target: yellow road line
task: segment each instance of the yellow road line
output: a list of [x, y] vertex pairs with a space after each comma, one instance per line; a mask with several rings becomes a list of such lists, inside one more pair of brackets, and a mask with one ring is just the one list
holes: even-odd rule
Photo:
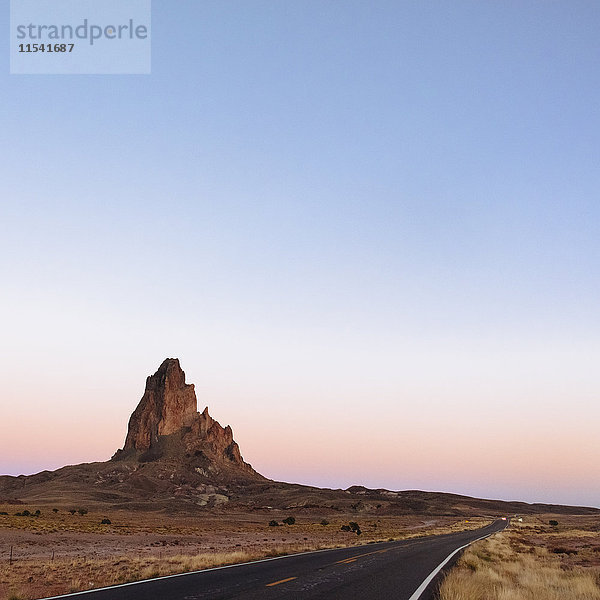
[[287, 582], [291, 581], [297, 578], [298, 577], [291, 577], [289, 578], [284, 579], [268, 584], [266, 584], [266, 587], [276, 586], [277, 585]]
[[366, 553], [345, 559], [336, 562], [335, 564], [345, 564], [356, 561], [359, 558], [372, 555], [374, 554], [387, 552], [390, 549], [382, 549], [380, 550], [367, 553]]
[[[335, 564], [348, 564], [354, 562], [359, 558], [379, 553], [388, 552], [388, 548], [366, 553], [344, 559], [336, 562]], [[266, 587], [270, 587], [282, 584], [293, 580], [298, 577], [292, 577], [284, 579], [267, 584], [266, 583]]]

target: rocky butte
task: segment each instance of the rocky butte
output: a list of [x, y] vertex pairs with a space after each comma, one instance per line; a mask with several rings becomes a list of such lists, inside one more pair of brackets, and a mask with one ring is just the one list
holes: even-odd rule
[[124, 447], [113, 456], [113, 461], [132, 461], [141, 463], [173, 461], [185, 464], [197, 473], [208, 477], [223, 476], [227, 478], [238, 476], [263, 479], [242, 457], [230, 426], [223, 427], [209, 415], [207, 406], [201, 414], [197, 410], [197, 400], [193, 384], [187, 384], [178, 359], [166, 358], [155, 373], [147, 378], [144, 394], [130, 418]]

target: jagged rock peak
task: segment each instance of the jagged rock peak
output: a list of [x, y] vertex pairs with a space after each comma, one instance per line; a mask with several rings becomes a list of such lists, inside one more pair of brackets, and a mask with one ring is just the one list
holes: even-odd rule
[[147, 377], [145, 391], [141, 400], [130, 419], [124, 450], [132, 450], [145, 451], [158, 442], [158, 436], [168, 435], [192, 424], [197, 413], [197, 401], [194, 389], [194, 384], [185, 384], [185, 374], [176, 358], [166, 358], [154, 375]]
[[143, 396], [130, 418], [124, 448], [115, 454], [114, 459], [118, 460], [137, 457], [141, 461], [156, 460], [162, 457], [186, 461], [194, 461], [193, 469], [214, 474], [232, 470], [261, 478], [243, 459], [230, 426], [223, 427], [209, 415], [207, 406], [202, 413], [197, 412], [197, 401], [193, 384], [185, 383], [185, 375], [177, 358], [167, 358], [155, 373], [147, 378]]

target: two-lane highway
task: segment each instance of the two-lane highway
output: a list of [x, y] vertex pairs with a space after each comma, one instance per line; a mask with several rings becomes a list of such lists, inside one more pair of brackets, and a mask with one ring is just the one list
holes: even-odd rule
[[459, 549], [476, 540], [504, 529], [508, 522], [499, 520], [478, 530], [392, 542], [363, 545], [358, 547], [320, 551], [288, 556], [150, 580], [56, 597], [83, 600], [273, 600], [279, 599], [342, 600], [429, 600], [436, 583], [435, 578], [429, 583], [428, 578]]

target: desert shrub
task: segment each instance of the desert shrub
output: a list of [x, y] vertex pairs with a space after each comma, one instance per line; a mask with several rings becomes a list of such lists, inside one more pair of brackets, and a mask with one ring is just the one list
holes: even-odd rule
[[39, 516], [41, 515], [41, 511], [38, 509], [37, 509], [34, 514], [35, 516]]
[[57, 508], [53, 508], [52, 510], [54, 513], [58, 513], [59, 512]]
[[362, 532], [358, 523], [350, 521], [348, 525], [342, 525], [341, 528], [342, 531], [354, 532], [358, 535], [362, 535]]
[[350, 522], [349, 525], [351, 530], [357, 534], [357, 535], [361, 535], [363, 533], [362, 532], [358, 523], [354, 522]]
[[77, 511], [79, 514], [80, 515], [82, 516], [88, 513], [88, 510], [83, 508], [79, 508]]
[[272, 520], [269, 522], [269, 526], [274, 527], [279, 525], [278, 521], [274, 520]]
[[324, 519], [319, 523], [323, 526], [325, 526], [329, 525], [329, 521], [328, 521], [325, 519]]
[[21, 516], [25, 517], [28, 516], [32, 516], [32, 514], [27, 510], [22, 510], [24, 511], [15, 513], [15, 516]]
[[103, 518], [105, 519], [102, 519], [101, 524], [111, 524], [111, 520], [107, 518]]
[[293, 516], [289, 516], [283, 520], [283, 523], [290, 525], [294, 525], [295, 523], [295, 519]]
[[75, 509], [70, 509], [69, 512], [72, 516], [73, 515], [78, 511]]
[[552, 526], [558, 526], [558, 521], [554, 520], [550, 520], [549, 523]]
[[8, 515], [8, 512], [6, 512], [2, 511], [1, 513], [0, 511], [0, 515]]

